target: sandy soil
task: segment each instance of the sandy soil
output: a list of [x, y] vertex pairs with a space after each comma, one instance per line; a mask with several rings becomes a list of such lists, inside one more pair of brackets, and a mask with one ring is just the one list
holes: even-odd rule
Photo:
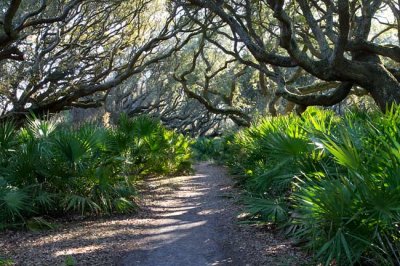
[[304, 254], [291, 245], [290, 241], [284, 239], [265, 228], [238, 224], [237, 216], [241, 213], [241, 206], [237, 202], [240, 193], [232, 187], [233, 182], [223, 167], [202, 163], [195, 166], [195, 175], [170, 178], [154, 178], [146, 181], [143, 202], [143, 210], [137, 215], [65, 222], [57, 229], [39, 233], [25, 232], [6, 232], [0, 234], [0, 255], [13, 259], [16, 265], [64, 265], [68, 261], [74, 261], [76, 265], [152, 265], [156, 266], [203, 265], [302, 265], [306, 262]]

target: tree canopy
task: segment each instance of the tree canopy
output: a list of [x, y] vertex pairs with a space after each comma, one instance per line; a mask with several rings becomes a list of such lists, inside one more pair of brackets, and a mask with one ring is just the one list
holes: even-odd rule
[[20, 119], [30, 112], [38, 114], [58, 112], [75, 106], [85, 108], [99, 106], [105, 102], [123, 112], [132, 113], [152, 110], [168, 121], [174, 121], [175, 126], [197, 127], [184, 121], [195, 120], [213, 124], [229, 119], [240, 126], [248, 126], [255, 114], [277, 114], [296, 110], [300, 112], [313, 105], [332, 106], [353, 95], [370, 95], [383, 112], [388, 105], [400, 102], [400, 2], [393, 0], [285, 0], [224, 0], [125, 1], [64, 0], [54, 1], [8, 0], [0, 3], [0, 115], [2, 119], [10, 117]]

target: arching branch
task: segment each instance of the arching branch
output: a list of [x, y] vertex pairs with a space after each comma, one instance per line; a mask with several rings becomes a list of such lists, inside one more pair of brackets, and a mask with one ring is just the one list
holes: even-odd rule
[[307, 106], [331, 106], [340, 102], [349, 94], [351, 89], [353, 85], [352, 83], [342, 83], [332, 92], [328, 94], [322, 94], [302, 95], [291, 92], [287, 90], [283, 91], [277, 91], [277, 94], [288, 100], [300, 105]]

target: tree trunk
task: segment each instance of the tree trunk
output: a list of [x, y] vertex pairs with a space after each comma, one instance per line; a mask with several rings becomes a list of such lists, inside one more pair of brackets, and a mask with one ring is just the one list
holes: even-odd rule
[[352, 81], [369, 92], [371, 96], [382, 111], [385, 112], [386, 108], [394, 104], [400, 104], [400, 84], [399, 79], [386, 69], [377, 55], [362, 52], [352, 54], [354, 60], [343, 64], [339, 72], [340, 75]]
[[383, 75], [375, 74], [376, 78], [370, 87], [366, 88], [370, 93], [372, 97], [381, 110], [384, 112], [393, 104], [400, 104], [400, 82], [393, 82], [393, 80], [388, 78]]

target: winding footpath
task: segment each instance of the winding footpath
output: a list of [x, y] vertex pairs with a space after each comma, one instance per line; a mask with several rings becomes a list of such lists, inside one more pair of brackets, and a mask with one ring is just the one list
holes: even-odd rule
[[227, 200], [231, 182], [220, 168], [207, 164], [196, 165], [196, 175], [185, 177], [181, 180], [168, 180], [167, 186], [170, 181], [177, 183], [173, 194], [165, 193], [160, 193], [150, 208], [153, 215], [148, 225], [148, 237], [141, 240], [140, 248], [131, 252], [121, 261], [121, 265], [137, 265], [148, 266], [161, 265], [168, 266], [191, 265], [195, 266], [208, 265], [223, 265], [227, 264], [238, 265], [245, 265], [241, 254], [237, 253], [227, 237], [231, 235], [231, 229], [227, 223], [231, 218], [230, 204]]
[[16, 265], [63, 265], [68, 260], [73, 261], [75, 265], [168, 266], [243, 265], [303, 265], [304, 255], [293, 247], [289, 241], [272, 234], [268, 228], [240, 225], [237, 218], [242, 209], [238, 203], [239, 193], [233, 186], [233, 182], [224, 168], [208, 163], [196, 164], [194, 175], [169, 178], [154, 178], [146, 181], [145, 197], [142, 202], [145, 210], [138, 216], [128, 216], [69, 222], [54, 230], [39, 233], [19, 232], [11, 232], [0, 234], [0, 249], [4, 250], [2, 255], [13, 259]]

